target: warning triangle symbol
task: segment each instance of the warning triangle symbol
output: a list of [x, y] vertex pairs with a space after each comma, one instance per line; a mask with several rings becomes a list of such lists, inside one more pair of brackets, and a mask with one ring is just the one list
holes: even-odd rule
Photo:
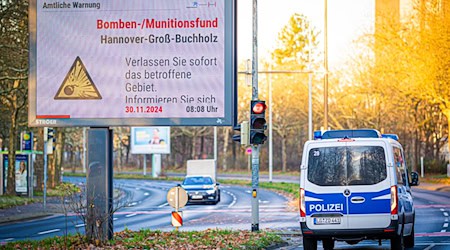
[[103, 99], [99, 92], [86, 69], [83, 63], [79, 57], [77, 57], [74, 62], [54, 98], [55, 100], [60, 99], [76, 99], [80, 100], [97, 99]]

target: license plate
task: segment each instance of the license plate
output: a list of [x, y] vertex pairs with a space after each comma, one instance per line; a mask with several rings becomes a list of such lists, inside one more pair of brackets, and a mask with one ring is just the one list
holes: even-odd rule
[[201, 199], [204, 197], [201, 195], [192, 195], [192, 199]]
[[336, 224], [340, 224], [341, 222], [341, 217], [317, 217], [319, 218], [314, 218], [314, 224], [317, 225], [321, 225]]

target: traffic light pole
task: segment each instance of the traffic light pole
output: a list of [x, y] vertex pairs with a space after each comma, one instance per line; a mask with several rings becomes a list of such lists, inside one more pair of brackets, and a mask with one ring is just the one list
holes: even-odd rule
[[[44, 163], [44, 178], [43, 183], [44, 181], [43, 199], [43, 204], [44, 210], [46, 209], [46, 205], [47, 187], [47, 177], [48, 161], [47, 150], [47, 146], [48, 140], [47, 135], [45, 135], [44, 138], [44, 147], [43, 151]], [[48, 130], [49, 129], [45, 127], [44, 130]], [[44, 133], [46, 134], [48, 133]]]
[[[258, 196], [259, 176], [259, 157], [260, 145], [253, 144], [252, 147], [252, 203], [252, 223], [251, 228], [252, 232], [259, 231], [259, 200]], [[253, 6], [252, 10], [253, 16], [253, 30], [252, 63], [252, 100], [258, 100], [258, 58], [257, 27], [257, 0], [253, 0]]]

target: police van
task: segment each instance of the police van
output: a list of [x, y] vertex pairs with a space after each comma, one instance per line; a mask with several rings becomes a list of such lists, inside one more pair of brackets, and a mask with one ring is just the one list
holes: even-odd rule
[[324, 249], [333, 249], [336, 241], [344, 241], [350, 244], [355, 244], [363, 240], [375, 240], [390, 239], [391, 249], [401, 249], [414, 247], [414, 229], [415, 213], [410, 186], [418, 184], [418, 175], [414, 172], [414, 181], [410, 181], [403, 150], [396, 135], [383, 135], [376, 130], [366, 129], [358, 130], [333, 130], [322, 133], [315, 132], [315, 139], [305, 143], [301, 165], [300, 186], [300, 223], [303, 236], [304, 250], [317, 249], [318, 241], [322, 241]]

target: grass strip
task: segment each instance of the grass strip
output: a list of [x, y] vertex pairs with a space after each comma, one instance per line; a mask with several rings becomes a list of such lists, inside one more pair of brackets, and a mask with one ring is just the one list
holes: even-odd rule
[[137, 231], [126, 230], [114, 234], [114, 239], [103, 244], [97, 242], [97, 244], [87, 242], [85, 238], [81, 235], [62, 237], [53, 237], [38, 241], [21, 241], [8, 243], [1, 248], [5, 249], [101, 249], [262, 249], [277, 245], [284, 242], [280, 236], [272, 232], [265, 231], [253, 232], [241, 230], [232, 230], [210, 229], [203, 231], [171, 231], [167, 232], [144, 229]]

